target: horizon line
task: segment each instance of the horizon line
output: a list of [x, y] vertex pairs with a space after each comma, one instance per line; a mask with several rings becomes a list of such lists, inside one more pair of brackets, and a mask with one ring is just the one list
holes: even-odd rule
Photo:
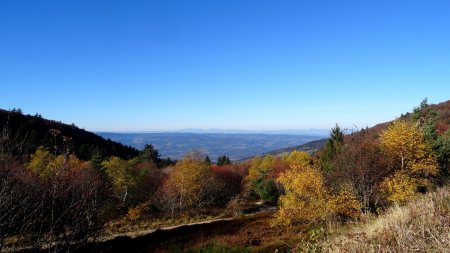
[[319, 128], [295, 129], [271, 129], [265, 130], [243, 129], [219, 129], [213, 128], [205, 129], [189, 128], [184, 129], [172, 130], [93, 130], [94, 133], [109, 133], [128, 134], [151, 133], [179, 133], [206, 134], [204, 133], [213, 134], [268, 134], [292, 134], [299, 135], [297, 134], [320, 135], [328, 135], [331, 129]]

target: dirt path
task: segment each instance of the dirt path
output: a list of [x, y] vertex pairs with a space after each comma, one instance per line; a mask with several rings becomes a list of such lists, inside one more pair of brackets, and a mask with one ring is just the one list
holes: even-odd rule
[[238, 228], [241, 228], [246, 222], [253, 221], [253, 218], [270, 216], [276, 211], [276, 207], [262, 206], [259, 209], [252, 213], [230, 218], [224, 218], [204, 221], [187, 224], [166, 227], [157, 229], [151, 229], [139, 231], [133, 231], [114, 235], [102, 238], [97, 243], [90, 243], [76, 252], [106, 252], [110, 253], [117, 252], [143, 252], [170, 251], [170, 247], [179, 247], [184, 248], [184, 245], [200, 240], [205, 240], [213, 236], [221, 235], [236, 234]]
[[168, 231], [187, 226], [193, 226], [213, 223], [221, 221], [227, 221], [232, 220], [235, 218], [233, 217], [231, 218], [223, 218], [208, 220], [191, 223], [187, 224], [183, 224], [153, 229], [149, 229], [137, 231], [133, 231], [121, 233], [117, 233], [113, 235], [110, 235], [98, 238], [97, 241], [101, 242], [105, 242], [113, 240], [117, 238], [124, 237], [128, 237], [133, 239], [139, 237], [148, 235], [158, 231]]
[[255, 215], [260, 213], [269, 212], [273, 212], [277, 210], [277, 208], [273, 206], [264, 205], [259, 203], [255, 203], [260, 206], [258, 206], [248, 213], [243, 215], [227, 218], [221, 218], [190, 223], [171, 226], [160, 228], [156, 228], [137, 231], [132, 231], [114, 234], [98, 238], [97, 241], [100, 242], [106, 242], [121, 237], [128, 237], [133, 239], [139, 237], [148, 235], [157, 231], [168, 231], [187, 226], [194, 226], [198, 225], [209, 224], [221, 221], [229, 221], [247, 216]]

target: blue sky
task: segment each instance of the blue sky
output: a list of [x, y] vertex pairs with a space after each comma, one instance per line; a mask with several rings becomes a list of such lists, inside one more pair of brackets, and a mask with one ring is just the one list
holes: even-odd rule
[[69, 123], [94, 131], [111, 131], [170, 130], [189, 128], [251, 129], [256, 130], [283, 129], [329, 128], [338, 123], [344, 127], [364, 127], [392, 119], [416, 106], [427, 96], [432, 104], [450, 99], [450, 1], [223, 1], [34, 1], [6, 0], [0, 2], [0, 109], [20, 108], [28, 114], [40, 113], [45, 117]]

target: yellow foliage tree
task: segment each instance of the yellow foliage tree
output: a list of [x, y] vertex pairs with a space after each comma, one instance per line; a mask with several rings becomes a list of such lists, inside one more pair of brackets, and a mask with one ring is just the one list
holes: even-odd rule
[[319, 169], [309, 165], [307, 166], [299, 166], [293, 165], [291, 169], [281, 174], [278, 181], [284, 187], [285, 195], [282, 195], [279, 199], [279, 212], [276, 214], [275, 223], [281, 225], [289, 225], [300, 222], [311, 222], [319, 220], [323, 220], [330, 215], [332, 210], [330, 207], [330, 197], [324, 183], [324, 179]]
[[251, 162], [249, 169], [249, 173], [245, 179], [245, 182], [250, 183], [255, 180], [256, 180], [261, 177], [268, 174], [272, 168], [273, 157], [272, 155], [268, 155], [263, 158], [262, 158], [258, 156], [254, 158]]
[[258, 178], [261, 173], [261, 169], [259, 167], [263, 159], [261, 157], [257, 156], [251, 160], [250, 165], [248, 172], [248, 174], [245, 179], [245, 182], [250, 182]]
[[294, 150], [286, 157], [286, 161], [292, 166], [299, 166], [304, 167], [309, 165], [311, 159], [309, 154], [305, 152], [301, 151]]
[[214, 179], [214, 175], [209, 166], [205, 161], [197, 159], [191, 156], [187, 156], [182, 160], [178, 161], [172, 170], [166, 182], [165, 189], [166, 198], [171, 202], [169, 207], [172, 212], [176, 209], [183, 210], [190, 207], [200, 207], [209, 203], [207, 202], [211, 200], [215, 197], [213, 196], [209, 196], [211, 187], [217, 187], [217, 183]]
[[87, 165], [81, 161], [74, 155], [62, 155], [56, 156], [48, 151], [46, 148], [41, 146], [37, 149], [35, 153], [31, 155], [31, 160], [25, 165], [28, 169], [34, 172], [43, 178], [47, 178], [51, 175], [59, 170], [70, 170], [82, 168], [87, 167]]
[[118, 157], [112, 157], [108, 160], [102, 162], [102, 166], [106, 169], [106, 173], [112, 181], [116, 192], [122, 199], [122, 203], [126, 201], [130, 188], [136, 184], [136, 172], [134, 169], [137, 163], [137, 159], [128, 160], [130, 161], [124, 160]]
[[53, 165], [54, 164], [55, 156], [48, 151], [45, 147], [41, 146], [36, 150], [36, 152], [35, 153], [31, 155], [31, 159], [26, 165], [27, 168], [32, 171], [39, 175], [41, 177], [48, 177], [53, 170], [55, 169]]
[[74, 154], [69, 154], [71, 155], [60, 155], [55, 158], [52, 164], [53, 168], [61, 168], [65, 170], [72, 170], [76, 169], [87, 168], [89, 164], [89, 163], [79, 160]]
[[389, 177], [385, 178], [381, 185], [382, 189], [386, 194], [389, 201], [394, 202], [404, 202], [413, 196], [419, 187], [426, 189], [429, 187], [431, 178], [438, 174], [438, 162], [430, 147], [426, 144], [424, 133], [414, 124], [402, 121], [396, 121], [381, 133], [381, 146], [385, 152], [398, 158], [399, 164], [395, 173]]
[[381, 134], [381, 145], [383, 149], [394, 156], [399, 158], [400, 162], [400, 168], [401, 170], [405, 169], [424, 176], [432, 175], [436, 175], [438, 172], [436, 157], [432, 154], [432, 150], [427, 144], [425, 140], [424, 133], [414, 124], [402, 121], [396, 121], [385, 130]]

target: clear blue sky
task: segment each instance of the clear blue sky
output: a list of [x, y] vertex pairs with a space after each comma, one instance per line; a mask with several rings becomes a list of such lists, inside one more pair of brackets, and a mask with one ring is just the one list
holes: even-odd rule
[[427, 96], [432, 104], [450, 99], [450, 1], [299, 1], [168, 1], [111, 1], [77, 0], [37, 1], [3, 0], [0, 4], [0, 109], [21, 108], [27, 114], [39, 113], [48, 118], [76, 124], [89, 130], [173, 130], [187, 128], [257, 129], [285, 129], [330, 128], [337, 122], [344, 127], [364, 127], [392, 119], [416, 106]]

